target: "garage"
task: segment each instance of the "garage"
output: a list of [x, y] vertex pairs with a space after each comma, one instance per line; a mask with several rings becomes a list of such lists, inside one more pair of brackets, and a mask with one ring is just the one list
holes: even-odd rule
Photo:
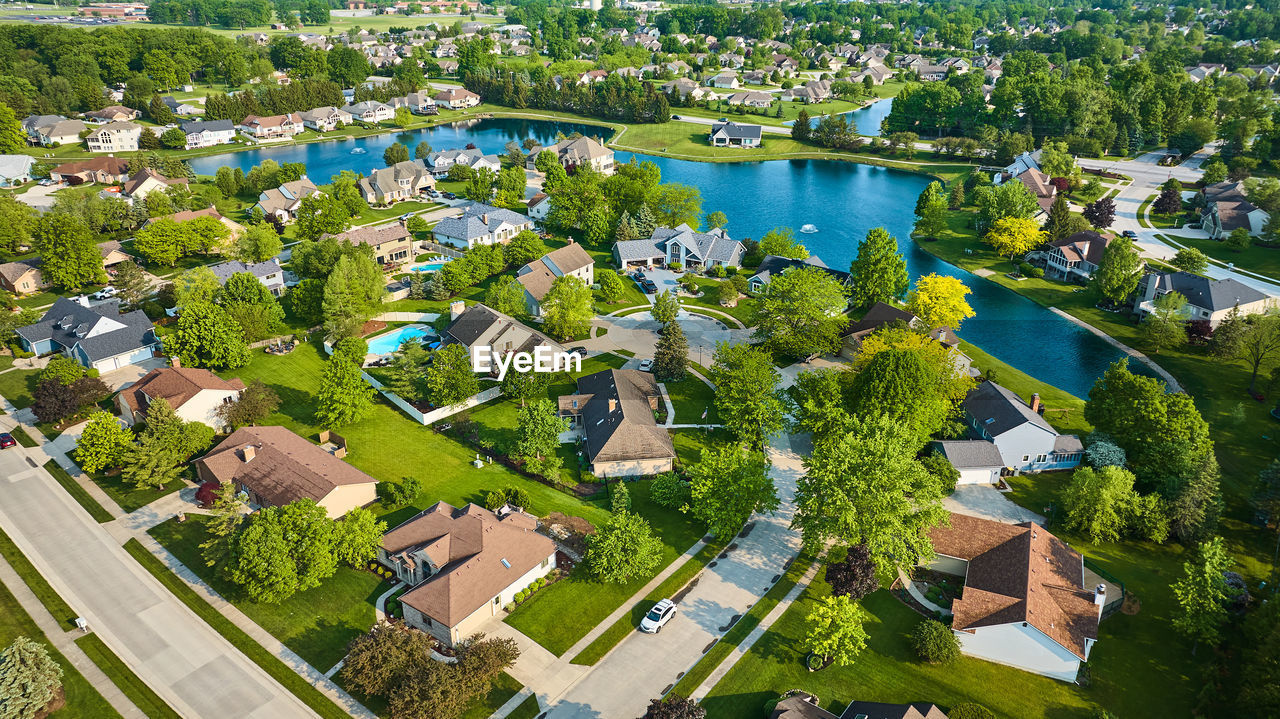
[[934, 443], [936, 449], [944, 455], [959, 472], [958, 485], [969, 484], [981, 484], [990, 485], [998, 482], [1001, 471], [1005, 465], [998, 449], [994, 443], [984, 440], [947, 440]]

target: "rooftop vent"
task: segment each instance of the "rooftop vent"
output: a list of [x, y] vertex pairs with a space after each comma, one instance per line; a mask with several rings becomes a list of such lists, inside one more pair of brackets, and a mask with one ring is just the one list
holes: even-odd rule
[[504, 568], [508, 569], [512, 568], [510, 563], [506, 558], [501, 558], [501, 562], [504, 567]]

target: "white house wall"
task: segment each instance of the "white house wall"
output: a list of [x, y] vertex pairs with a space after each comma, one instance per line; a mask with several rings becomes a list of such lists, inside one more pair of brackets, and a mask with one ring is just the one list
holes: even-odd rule
[[1068, 682], [1075, 682], [1080, 664], [1080, 659], [1034, 627], [1017, 623], [978, 628], [968, 631], [954, 631], [964, 654]]
[[240, 395], [240, 390], [217, 390], [207, 389], [201, 391], [178, 408], [175, 413], [184, 420], [200, 422], [215, 429], [220, 429], [221, 424], [216, 415], [217, 408], [225, 403], [228, 398], [234, 398]]
[[[1011, 467], [1022, 468], [1035, 463], [1038, 454], [1050, 455], [1053, 451], [1056, 435], [1028, 422], [999, 435], [994, 440], [1006, 465]], [[1023, 456], [1027, 456], [1028, 460], [1023, 460]]]
[[376, 482], [372, 481], [364, 483], [338, 486], [322, 499], [318, 504], [325, 508], [330, 518], [339, 518], [352, 509], [372, 503], [376, 498]]

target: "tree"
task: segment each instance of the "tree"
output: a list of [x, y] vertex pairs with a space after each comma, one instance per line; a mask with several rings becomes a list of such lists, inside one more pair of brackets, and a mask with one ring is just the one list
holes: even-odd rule
[[631, 503], [630, 494], [625, 481], [618, 481], [611, 485], [609, 490], [610, 502], [610, 511], [614, 513], [626, 512], [631, 510]]
[[335, 428], [358, 421], [364, 417], [371, 408], [376, 392], [361, 375], [360, 365], [336, 353], [327, 360], [320, 379], [320, 385], [316, 397], [316, 418], [326, 427]]
[[917, 279], [914, 290], [908, 295], [907, 308], [930, 328], [948, 327], [957, 331], [964, 319], [974, 316], [974, 312], [964, 298], [971, 292], [958, 278], [931, 273]]
[[910, 640], [918, 656], [923, 660], [932, 664], [945, 664], [953, 662], [959, 658], [961, 653], [958, 640], [951, 628], [936, 620], [927, 619], [918, 623], [911, 633]]
[[1236, 252], [1242, 252], [1250, 246], [1252, 238], [1248, 229], [1242, 227], [1238, 227], [1231, 232], [1223, 242], [1224, 246]]
[[679, 695], [671, 694], [662, 699], [652, 699], [646, 713], [639, 719], [705, 719], [707, 711], [691, 699]]
[[846, 596], [829, 596], [817, 602], [804, 621], [809, 630], [801, 644], [804, 649], [839, 666], [850, 666], [865, 648], [868, 636], [863, 625], [871, 617], [860, 605]]
[[43, 369], [39, 370], [36, 376], [37, 382], [41, 383], [51, 380], [55, 380], [62, 385], [69, 386], [87, 375], [83, 366], [70, 357], [59, 355], [54, 355]]
[[775, 511], [780, 504], [772, 478], [768, 475], [769, 463], [763, 452], [745, 450], [739, 445], [723, 444], [702, 450], [700, 461], [690, 469], [691, 497], [689, 511], [706, 524], [711, 535], [723, 540], [736, 535], [752, 514]]
[[525, 302], [525, 289], [513, 275], [502, 275], [497, 278], [486, 291], [483, 304], [498, 312], [512, 316], [525, 314], [527, 308]]
[[762, 342], [773, 351], [790, 357], [801, 358], [820, 353], [833, 353], [839, 350], [841, 334], [848, 324], [846, 291], [843, 285], [829, 273], [820, 268], [806, 266], [776, 275], [765, 285], [759, 294], [755, 316], [756, 328], [753, 337]]
[[1268, 313], [1249, 316], [1244, 319], [1244, 329], [1240, 338], [1239, 357], [1245, 360], [1251, 369], [1249, 392], [1255, 395], [1258, 375], [1262, 365], [1280, 353], [1280, 315]]
[[249, 360], [249, 352], [245, 342], [242, 328], [233, 320], [224, 308], [211, 303], [202, 302], [183, 306], [173, 333], [166, 337], [165, 348], [170, 355], [181, 359], [184, 366], [214, 369], [232, 369], [245, 365]]
[[781, 376], [768, 353], [751, 345], [720, 343], [714, 356], [714, 362], [708, 373], [715, 387], [715, 406], [726, 427], [738, 441], [755, 448], [762, 448], [769, 437], [781, 430], [785, 421], [785, 404], [778, 389]]
[[806, 110], [802, 108], [799, 112], [791, 130], [792, 139], [798, 142], [805, 142], [810, 139], [812, 131], [811, 119]]
[[132, 261], [125, 261], [117, 265], [113, 285], [117, 289], [119, 298], [124, 306], [130, 308], [136, 308], [149, 293], [151, 288], [150, 281], [140, 267]]
[[91, 474], [110, 468], [119, 467], [124, 461], [130, 448], [134, 442], [134, 436], [117, 418], [105, 411], [99, 411], [91, 415], [76, 443], [75, 459], [84, 471]]
[[322, 193], [318, 195], [309, 195], [302, 198], [296, 214], [297, 237], [302, 240], [317, 240], [327, 234], [340, 234], [350, 227], [351, 212], [347, 207], [330, 194]]
[[41, 273], [44, 280], [57, 287], [76, 292], [85, 285], [106, 283], [107, 279], [98, 247], [90, 229], [82, 220], [68, 213], [50, 211], [36, 220], [32, 234], [34, 248], [42, 258]]
[[1131, 515], [1138, 497], [1133, 488], [1135, 478], [1132, 473], [1118, 466], [1107, 466], [1098, 469], [1083, 467], [1076, 470], [1061, 492], [1061, 499], [1066, 516], [1064, 522], [1066, 529], [1083, 531], [1094, 544], [1118, 541], [1132, 524]]
[[381, 271], [367, 251], [356, 254], [342, 254], [325, 281], [322, 308], [327, 334], [333, 338], [357, 336], [364, 323], [378, 311], [385, 288], [385, 280]]
[[1095, 229], [1104, 229], [1110, 227], [1114, 221], [1115, 211], [1115, 203], [1111, 197], [1105, 196], [1085, 206], [1082, 215]]
[[0, 715], [7, 719], [32, 719], [46, 715], [45, 710], [61, 695], [63, 669], [50, 655], [45, 646], [25, 636], [18, 636], [0, 654]]
[[544, 397], [524, 404], [517, 411], [517, 439], [512, 451], [513, 458], [524, 462], [528, 471], [558, 482], [562, 461], [557, 452], [560, 444], [558, 436], [569, 429], [569, 420], [558, 416], [556, 404]]
[[1193, 654], [1201, 641], [1216, 645], [1220, 637], [1221, 629], [1227, 618], [1226, 605], [1233, 595], [1225, 580], [1224, 573], [1231, 569], [1233, 561], [1226, 551], [1221, 537], [1214, 538], [1197, 546], [1195, 557], [1183, 564], [1183, 575], [1172, 587], [1178, 609], [1173, 621], [1173, 628], [1193, 642]]
[[706, 225], [712, 229], [724, 228], [728, 223], [728, 219], [724, 212], [720, 211], [715, 211], [706, 215]]
[[402, 623], [391, 624], [380, 620], [365, 634], [358, 637], [351, 643], [341, 671], [343, 679], [363, 694], [371, 696], [388, 696], [396, 690], [415, 666], [431, 661], [435, 640], [429, 635]]
[[622, 299], [625, 289], [623, 281], [615, 271], [607, 268], [599, 268], [594, 271], [594, 278], [599, 285], [602, 299], [612, 305]]
[[799, 478], [792, 526], [801, 530], [806, 547], [816, 548], [833, 539], [853, 545], [864, 544], [882, 576], [896, 568], [906, 569], [933, 556], [927, 530], [946, 521], [947, 513], [942, 506], [942, 492], [937, 480], [915, 459], [919, 440], [912, 432], [883, 415], [851, 418], [851, 431], [828, 436], [816, 442], [812, 456], [805, 460], [806, 475]]
[[1179, 249], [1170, 262], [1174, 266], [1183, 271], [1195, 274], [1203, 274], [1208, 267], [1209, 259], [1202, 251], [1192, 247], [1184, 247]]
[[186, 135], [179, 127], [173, 127], [163, 132], [160, 136], [160, 141], [163, 146], [168, 149], [181, 149], [185, 148], [187, 140]]
[[897, 240], [881, 227], [871, 229], [859, 244], [857, 258], [851, 263], [850, 272], [852, 280], [852, 302], [857, 306], [865, 308], [877, 302], [889, 303], [901, 298], [906, 292], [909, 285], [909, 278], [904, 257], [898, 251]]
[[137, 232], [134, 241], [134, 249], [150, 264], [172, 266], [184, 255], [184, 248], [189, 242], [188, 232], [183, 223], [179, 223], [169, 218], [159, 218]]
[[1155, 201], [1152, 205], [1152, 210], [1158, 214], [1167, 215], [1171, 215], [1179, 213], [1182, 208], [1182, 202], [1179, 190], [1172, 187], [1165, 187], [1160, 193]]
[[263, 421], [278, 409], [281, 401], [277, 393], [258, 378], [254, 378], [235, 401], [221, 403], [215, 410], [215, 414], [223, 425], [233, 430], [244, 426], [255, 425]]
[[940, 182], [932, 181], [922, 192], [917, 201], [915, 212], [917, 218], [913, 233], [919, 237], [935, 238], [946, 229], [946, 215], [947, 203], [943, 195], [943, 189]]
[[0, 103], [0, 154], [17, 154], [27, 146], [26, 134], [14, 110], [4, 103]]
[[1142, 322], [1141, 331], [1145, 343], [1152, 348], [1153, 353], [1158, 354], [1161, 349], [1178, 346], [1186, 342], [1187, 337], [1186, 332], [1185, 317], [1187, 302], [1184, 296], [1177, 292], [1169, 292], [1155, 299], [1153, 310]]
[[1031, 218], [1040, 210], [1036, 198], [1022, 182], [1010, 181], [999, 185], [978, 187], [974, 194], [975, 203], [978, 207], [978, 213], [974, 223], [979, 232], [984, 232], [998, 220], [1007, 217]]
[[1001, 255], [1006, 255], [1012, 260], [1015, 255], [1025, 254], [1037, 247], [1048, 239], [1047, 233], [1041, 231], [1033, 220], [1015, 217], [1008, 217], [995, 221], [984, 237], [985, 242], [990, 245]]
[[283, 506], [264, 507], [249, 517], [234, 540], [233, 557], [229, 566], [229, 579], [242, 588], [252, 601], [277, 604], [298, 592], [316, 587], [337, 571], [337, 561], [334, 551], [335, 531], [334, 522], [328, 518], [326, 509], [307, 497]]
[[399, 142], [395, 142], [386, 148], [383, 156], [385, 165], [389, 167], [400, 162], [406, 162], [410, 160], [409, 152], [406, 146]]
[[347, 512], [334, 526], [333, 554], [339, 563], [352, 568], [361, 568], [377, 556], [387, 524], [381, 521], [369, 509], [358, 507]]
[[415, 146], [414, 153], [414, 159], [427, 159], [433, 152], [432, 146], [426, 141], [421, 141]]
[[184, 308], [189, 305], [206, 304], [214, 302], [221, 288], [221, 284], [219, 279], [208, 266], [200, 265], [182, 273], [174, 284], [173, 294], [176, 308]]
[[880, 584], [876, 574], [876, 568], [871, 559], [868, 548], [862, 544], [848, 547], [845, 558], [839, 562], [827, 562], [825, 575], [833, 595], [846, 596], [854, 600], [859, 600], [880, 588]]
[[474, 170], [471, 177], [461, 193], [464, 198], [479, 202], [487, 202], [491, 201], [497, 176], [493, 171], [482, 166], [479, 170]]
[[1092, 467], [1123, 467], [1126, 462], [1126, 452], [1107, 437], [1098, 437], [1096, 433], [1090, 437], [1090, 443], [1085, 452], [1085, 458]]
[[668, 227], [677, 227], [682, 224], [687, 224], [692, 227], [697, 226], [702, 215], [701, 206], [702, 200], [700, 192], [697, 187], [674, 183], [664, 183], [654, 188], [648, 204], [658, 224]]
[[586, 334], [589, 330], [594, 313], [593, 300], [590, 288], [578, 277], [571, 275], [563, 275], [556, 278], [541, 303], [544, 324], [549, 334], [566, 339]]
[[651, 315], [654, 320], [664, 325], [667, 325], [675, 321], [677, 316], [680, 311], [680, 304], [679, 300], [675, 294], [668, 290], [665, 290], [656, 296], [650, 310]]
[[279, 235], [268, 225], [254, 225], [247, 228], [236, 240], [232, 253], [235, 258], [249, 264], [264, 262], [280, 254], [283, 248]]
[[594, 576], [602, 582], [624, 584], [636, 576], [646, 576], [657, 568], [660, 562], [663, 548], [661, 540], [654, 536], [648, 522], [638, 514], [624, 512], [615, 514], [594, 534], [587, 537], [586, 563]]
[[[864, 416], [884, 414], [914, 434], [921, 445], [932, 435], [941, 430], [947, 419], [954, 414], [959, 404], [972, 386], [972, 382], [955, 371], [954, 360], [927, 344], [919, 343], [914, 346], [892, 347], [882, 350], [878, 344], [867, 348], [867, 352], [875, 352], [867, 359], [860, 355], [854, 363], [860, 368], [847, 385], [846, 395], [852, 412]], [[904, 335], [903, 339], [914, 344], [915, 340]]]
[[156, 398], [147, 405], [145, 419], [145, 428], [141, 435], [142, 442], [154, 441], [158, 447], [172, 453], [178, 462], [183, 462], [195, 455], [201, 453], [211, 445], [214, 436], [212, 428], [197, 421], [187, 421], [178, 416], [168, 401], [163, 398]]
[[161, 488], [178, 479], [181, 473], [180, 459], [174, 449], [165, 445], [162, 439], [152, 436], [144, 436], [139, 444], [131, 446], [124, 461], [121, 476], [125, 482], [141, 489]]
[[771, 230], [760, 240], [760, 252], [766, 255], [773, 255], [793, 259], [805, 259], [810, 256], [806, 247], [796, 241], [793, 230], [788, 227], [779, 227]]
[[431, 356], [431, 362], [424, 375], [424, 385], [427, 391], [427, 396], [433, 405], [440, 407], [457, 405], [479, 392], [479, 382], [475, 374], [468, 351], [463, 345], [451, 344], [435, 351]]
[[1093, 280], [1094, 287], [1101, 296], [1114, 304], [1122, 303], [1136, 288], [1141, 275], [1142, 262], [1130, 239], [1125, 237], [1116, 237], [1108, 244], [1104, 251]]
[[959, 210], [963, 205], [965, 200], [966, 192], [964, 183], [956, 181], [951, 184], [948, 199], [948, 209], [955, 210]]

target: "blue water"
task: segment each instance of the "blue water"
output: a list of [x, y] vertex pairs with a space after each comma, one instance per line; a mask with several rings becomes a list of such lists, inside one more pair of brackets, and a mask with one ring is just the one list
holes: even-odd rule
[[[967, 299], [977, 315], [963, 323], [961, 335], [987, 352], [1034, 377], [1084, 398], [1096, 379], [1123, 354], [1098, 337], [1012, 291], [933, 257], [910, 240], [915, 199], [930, 180], [925, 176], [867, 165], [826, 160], [786, 160], [759, 162], [704, 163], [638, 155], [636, 161], [653, 161], [661, 169], [663, 180], [693, 185], [702, 191], [704, 212], [723, 211], [729, 219], [727, 229], [734, 238], [759, 238], [775, 226], [797, 228], [812, 222], [820, 231], [796, 237], [833, 268], [846, 269], [855, 255], [857, 244], [871, 227], [884, 226], [897, 238], [912, 279], [932, 272], [957, 277], [973, 290]], [[355, 141], [369, 143], [368, 169], [381, 164], [381, 149], [398, 139], [411, 145], [425, 138], [437, 149], [457, 148], [471, 141], [487, 152], [501, 152], [505, 142], [532, 136], [541, 142], [553, 140], [557, 132], [601, 132], [601, 128], [571, 123], [498, 119], [481, 121], [468, 127], [448, 126]], [[309, 175], [318, 182], [351, 165], [350, 141], [270, 148], [191, 160], [196, 173], [211, 174], [224, 163], [247, 170], [268, 156], [280, 162], [307, 161]], [[398, 347], [399, 339], [387, 340], [383, 354]], [[618, 152], [617, 162], [631, 161], [633, 154]], [[1141, 364], [1131, 363], [1135, 372], [1147, 373]]]
[[[880, 133], [881, 122], [891, 111], [894, 98], [887, 98], [875, 102], [865, 107], [850, 112], [842, 113], [846, 120], [854, 122], [859, 134], [863, 136], [878, 137]], [[812, 117], [810, 123], [812, 128], [817, 126], [819, 118]], [[782, 124], [789, 127], [794, 125], [794, 121], [787, 121]]]
[[434, 272], [440, 270], [444, 265], [444, 263], [431, 263], [422, 265], [409, 268], [411, 272]]
[[400, 327], [370, 339], [368, 343], [368, 349], [370, 354], [389, 354], [397, 351], [405, 341], [435, 334], [428, 325], [414, 324]]

